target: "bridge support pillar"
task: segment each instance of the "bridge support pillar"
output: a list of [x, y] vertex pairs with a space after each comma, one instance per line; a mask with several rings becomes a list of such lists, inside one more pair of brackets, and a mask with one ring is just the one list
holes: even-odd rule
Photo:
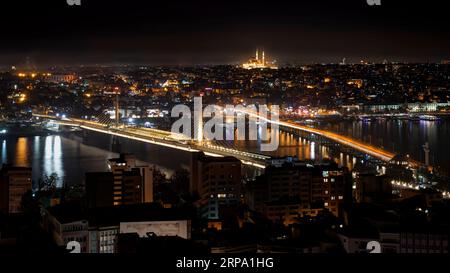
[[121, 153], [121, 145], [119, 141], [119, 137], [113, 135], [112, 137], [111, 150], [112, 152], [117, 153]]

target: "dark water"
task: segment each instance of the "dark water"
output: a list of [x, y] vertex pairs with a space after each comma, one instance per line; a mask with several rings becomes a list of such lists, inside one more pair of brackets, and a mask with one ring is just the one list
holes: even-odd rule
[[[383, 119], [385, 120], [361, 121], [332, 121], [315, 123], [310, 126], [331, 131], [354, 138], [377, 147], [380, 147], [395, 154], [408, 154], [414, 159], [421, 162], [425, 162], [425, 153], [423, 147], [427, 142], [430, 150], [430, 164], [434, 166], [438, 166], [448, 169], [450, 166], [450, 119], [443, 119], [436, 121], [427, 121], [393, 120]], [[332, 158], [340, 164], [352, 168], [356, 160], [352, 156], [340, 153], [333, 153], [329, 148], [321, 146], [317, 143], [288, 133], [283, 132], [279, 134], [279, 149], [273, 152], [266, 152], [266, 154], [273, 156], [296, 156], [302, 159], [310, 159], [315, 160], [323, 158]], [[245, 148], [255, 152], [259, 152], [259, 146], [257, 141], [250, 142], [246, 141], [241, 141], [235, 144], [236, 147]]]
[[[111, 151], [112, 136], [91, 132], [75, 133], [46, 136], [14, 137], [0, 138], [0, 163], [9, 163], [19, 166], [30, 166], [33, 170], [33, 180], [36, 181], [44, 175], [55, 173], [61, 178], [59, 183], [65, 181], [69, 184], [83, 183], [85, 172], [107, 170], [106, 160], [119, 155]], [[428, 142], [431, 150], [430, 157], [432, 165], [450, 166], [450, 121], [444, 120], [435, 122], [425, 121], [420, 122], [396, 120], [386, 120], [369, 122], [348, 121], [319, 123], [317, 126], [335, 131], [396, 152], [408, 153], [417, 160], [423, 161], [424, 155], [422, 145]], [[188, 168], [190, 160], [190, 153], [132, 140], [120, 139], [121, 150], [134, 154], [141, 163], [155, 165], [169, 176], [176, 170], [182, 168]], [[319, 159], [330, 157], [334, 159], [340, 164], [352, 168], [357, 159], [352, 156], [343, 153], [331, 154], [328, 148], [291, 134], [282, 132], [279, 136], [280, 144], [279, 150], [267, 153], [274, 156], [297, 156], [301, 159]], [[227, 144], [231, 147], [259, 152], [258, 141], [243, 141]]]
[[444, 119], [436, 121], [420, 121], [398, 120], [376, 120], [368, 122], [361, 121], [347, 122], [335, 122], [321, 123], [317, 126], [321, 128], [328, 129], [338, 133], [362, 140], [375, 146], [381, 147], [396, 154], [401, 153], [408, 154], [417, 161], [424, 162], [425, 158], [425, 153], [423, 149], [423, 145], [428, 142], [430, 150], [430, 164], [443, 167], [450, 167], [450, 119]]
[[[18, 137], [8, 137], [0, 139], [0, 164], [7, 163], [19, 166], [23, 166], [32, 167], [33, 181], [35, 183], [45, 175], [55, 173], [59, 176], [58, 187], [64, 180], [68, 184], [76, 184], [84, 182], [85, 172], [100, 171], [107, 171], [108, 167], [106, 163], [107, 159], [117, 157], [117, 153], [111, 152], [111, 147], [112, 137], [106, 135], [95, 133], [90, 133], [82, 138], [72, 135], [61, 135]], [[167, 149], [157, 146], [139, 142], [121, 139], [122, 150], [135, 154], [140, 164], [148, 164], [156, 166], [169, 176], [176, 170], [180, 168], [187, 168], [189, 165], [189, 154], [181, 151], [171, 149]]]
[[114, 154], [92, 146], [87, 146], [72, 140], [56, 135], [50, 136], [12, 137], [2, 138], [0, 148], [0, 162], [12, 164], [18, 166], [23, 166], [32, 167], [34, 183], [44, 175], [48, 175], [55, 173], [61, 178], [58, 184], [60, 186], [63, 180], [72, 183], [80, 183], [84, 178], [83, 172], [94, 171], [104, 171], [107, 167], [105, 159], [115, 156]]

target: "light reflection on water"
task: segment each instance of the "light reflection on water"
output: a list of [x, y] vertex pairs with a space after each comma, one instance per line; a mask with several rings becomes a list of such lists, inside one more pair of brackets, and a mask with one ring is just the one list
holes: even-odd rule
[[[333, 156], [331, 153], [329, 148], [316, 141], [312, 141], [294, 134], [287, 132], [281, 131], [276, 136], [279, 142], [279, 148], [275, 151], [268, 151], [263, 153], [270, 156], [276, 157], [295, 156], [301, 160], [307, 160], [320, 161], [323, 159], [332, 159], [338, 163], [339, 165], [348, 167], [349, 169], [353, 169], [353, 167], [356, 163], [357, 159], [352, 156], [344, 154], [340, 156]], [[252, 152], [261, 153], [260, 149], [262, 133], [261, 126], [258, 129], [258, 140], [250, 141], [236, 140], [238, 141], [219, 141], [220, 144], [239, 149], [245, 149]], [[266, 135], [270, 135], [270, 129], [268, 134]]]
[[[97, 133], [88, 133], [84, 139], [82, 137], [73, 135], [65, 136], [56, 135], [42, 136], [16, 137], [8, 137], [1, 139], [0, 152], [0, 164], [12, 164], [18, 166], [26, 166], [32, 168], [33, 180], [35, 187], [38, 181], [44, 177], [56, 173], [58, 177], [57, 186], [61, 187], [65, 181], [68, 185], [84, 183], [85, 172], [97, 172], [108, 171], [107, 159], [118, 157], [117, 153], [110, 151], [112, 139], [111, 136]], [[135, 141], [121, 139], [122, 151], [134, 154], [137, 159], [137, 164], [142, 165], [151, 165], [155, 166], [168, 176], [172, 175], [176, 169], [189, 167], [189, 153], [163, 147]]]
[[431, 150], [430, 159], [432, 165], [450, 166], [450, 120], [443, 118], [438, 121], [429, 121], [423, 120], [419, 121], [403, 120], [376, 120], [368, 122], [362, 121], [336, 121], [320, 122], [317, 126], [323, 129], [329, 130], [355, 138], [395, 153], [406, 153], [416, 160], [424, 162], [424, 153], [422, 146], [428, 141]]
[[28, 143], [27, 138], [23, 137], [22, 137], [18, 139], [16, 143], [16, 152], [15, 163], [13, 163], [17, 166], [28, 166], [28, 158], [27, 154], [28, 148], [27, 142]]
[[32, 167], [33, 181], [35, 184], [46, 175], [48, 176], [54, 173], [58, 176], [57, 186], [61, 187], [64, 181], [70, 184], [83, 182], [85, 172], [90, 171], [107, 171], [106, 159], [116, 156], [114, 153], [97, 148], [88, 146], [66, 138], [56, 135], [48, 136], [12, 137], [3, 138], [0, 152], [1, 156], [0, 164], [12, 164], [16, 166]]
[[[8, 137], [1, 139], [0, 164], [5, 163], [33, 167], [33, 181], [37, 181], [43, 175], [49, 175], [55, 172], [61, 179], [58, 183], [59, 186], [66, 180], [68, 184], [83, 183], [85, 172], [94, 171], [107, 171], [106, 159], [118, 156], [111, 151], [112, 136], [89, 132], [75, 139], [54, 135], [48, 136]], [[344, 122], [319, 124], [323, 128], [327, 128], [333, 131], [353, 137], [396, 152], [407, 152], [420, 161], [423, 156], [422, 145], [428, 141], [432, 151], [430, 155], [432, 162], [450, 165], [450, 126], [448, 121], [434, 122], [425, 121], [421, 122], [414, 122], [389, 120], [380, 122]], [[341, 165], [352, 169], [357, 162], [355, 157], [342, 153], [332, 153], [328, 147], [321, 145], [320, 141], [311, 141], [291, 133], [281, 132], [277, 137], [281, 146], [275, 151], [266, 153], [272, 156], [296, 156], [301, 160], [320, 160], [324, 158], [332, 158]], [[121, 139], [122, 151], [135, 154], [141, 162], [155, 165], [169, 176], [177, 169], [189, 167], [190, 157], [189, 153], [141, 142]], [[235, 148], [259, 153], [260, 140], [255, 141], [225, 141], [224, 144]], [[262, 136], [262, 130], [258, 129], [258, 134]]]
[[[45, 140], [44, 154], [43, 159], [43, 165], [44, 173], [48, 175], [55, 173], [60, 177], [65, 177], [65, 174], [63, 166], [63, 156], [61, 144], [61, 136], [47, 136]], [[58, 181], [57, 187], [62, 187], [62, 181]], [[39, 143], [36, 144], [39, 145]]]

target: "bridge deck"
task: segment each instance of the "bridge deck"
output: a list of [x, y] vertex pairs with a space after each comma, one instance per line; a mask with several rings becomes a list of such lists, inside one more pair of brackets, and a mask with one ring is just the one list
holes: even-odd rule
[[117, 136], [167, 147], [192, 152], [202, 151], [209, 155], [216, 156], [233, 156], [239, 159], [242, 163], [260, 168], [265, 168], [266, 162], [270, 157], [264, 155], [242, 151], [206, 142], [204, 143], [198, 143], [181, 134], [174, 134], [170, 132], [156, 129], [120, 126], [121, 127], [114, 127], [104, 124], [87, 120], [72, 118], [61, 118], [53, 116], [37, 114], [33, 114], [33, 116], [50, 120], [61, 125], [77, 127], [84, 129]]

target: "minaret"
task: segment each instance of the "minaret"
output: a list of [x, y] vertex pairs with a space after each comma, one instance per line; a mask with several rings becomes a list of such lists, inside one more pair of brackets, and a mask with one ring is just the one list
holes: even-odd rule
[[264, 67], [265, 65], [265, 54], [263, 50], [262, 52], [262, 63]]
[[256, 60], [259, 61], [259, 53], [257, 48], [256, 51]]

